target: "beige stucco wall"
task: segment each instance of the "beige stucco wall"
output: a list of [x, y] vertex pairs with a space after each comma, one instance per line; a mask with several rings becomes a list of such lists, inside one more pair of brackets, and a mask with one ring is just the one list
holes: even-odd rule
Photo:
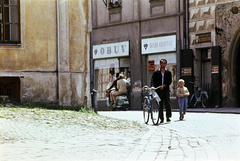
[[29, 101], [27, 100], [37, 101], [58, 102], [64, 105], [90, 105], [91, 101], [89, 82], [90, 76], [89, 56], [91, 24], [91, 0], [21, 0], [20, 4], [21, 20], [21, 45], [0, 46], [0, 70], [1, 68], [0, 76], [24, 76], [21, 81], [20, 97], [21, 101]]

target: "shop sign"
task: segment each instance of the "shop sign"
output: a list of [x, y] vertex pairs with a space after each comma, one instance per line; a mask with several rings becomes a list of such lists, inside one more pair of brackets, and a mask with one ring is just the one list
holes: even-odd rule
[[176, 51], [176, 35], [172, 35], [170, 36], [165, 36], [161, 37], [151, 38], [142, 39], [142, 54], [146, 54], [155, 53], [165, 52]]
[[122, 41], [124, 42], [111, 43], [107, 44], [93, 45], [93, 59], [99, 59], [115, 57], [119, 57], [128, 56], [129, 54], [129, 41]]
[[197, 34], [196, 37], [196, 43], [202, 43], [207, 42], [211, 42], [211, 33], [206, 33], [202, 34]]
[[219, 73], [219, 69], [218, 65], [212, 65], [212, 66], [211, 70], [212, 74], [217, 73]]
[[148, 63], [148, 70], [155, 70], [155, 67], [154, 60], [149, 60]]
[[186, 68], [181, 68], [181, 75], [184, 76], [191, 76], [192, 74], [192, 68], [190, 67], [184, 67]]

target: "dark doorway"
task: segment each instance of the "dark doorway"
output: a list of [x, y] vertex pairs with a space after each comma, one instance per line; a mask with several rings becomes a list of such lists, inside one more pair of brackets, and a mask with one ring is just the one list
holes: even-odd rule
[[211, 83], [211, 49], [209, 48], [205, 48], [207, 49], [201, 49], [201, 54], [202, 66], [201, 64], [202, 68], [202, 72], [201, 76], [202, 80], [201, 79], [201, 84], [204, 90], [207, 91], [208, 94], [210, 94], [209, 91], [210, 93]]
[[20, 102], [20, 78], [18, 77], [1, 77], [0, 80], [0, 95], [3, 96], [7, 96], [10, 98], [8, 99], [14, 100]]
[[236, 60], [235, 64], [236, 62], [236, 98], [238, 102], [238, 106], [240, 106], [240, 40], [239, 40], [236, 54], [237, 54]]

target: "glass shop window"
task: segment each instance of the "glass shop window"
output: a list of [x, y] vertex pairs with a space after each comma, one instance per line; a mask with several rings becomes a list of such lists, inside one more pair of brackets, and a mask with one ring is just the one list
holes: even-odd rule
[[160, 61], [161, 59], [165, 59], [167, 60], [167, 64], [166, 68], [171, 71], [172, 75], [172, 84], [170, 86], [170, 96], [172, 97], [176, 97], [177, 82], [176, 77], [176, 65], [177, 67], [176, 60], [176, 54], [174, 53], [171, 53], [167, 54], [163, 54], [149, 55], [148, 58], [148, 62], [154, 62], [154, 69], [150, 69], [150, 71], [148, 67], [147, 74], [148, 78], [147, 79], [149, 87], [151, 84], [151, 78], [154, 71], [160, 68]]
[[97, 98], [100, 99], [106, 99], [106, 91], [107, 89], [112, 83], [116, 78], [116, 73], [118, 73], [123, 74], [127, 79], [127, 72], [130, 71], [130, 59], [128, 58], [116, 58], [112, 59], [96, 60], [94, 62], [94, 87], [97, 91]]

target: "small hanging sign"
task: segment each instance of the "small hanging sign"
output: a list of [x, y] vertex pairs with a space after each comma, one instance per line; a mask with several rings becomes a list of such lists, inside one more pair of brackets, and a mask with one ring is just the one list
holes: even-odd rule
[[212, 74], [217, 73], [219, 73], [219, 69], [218, 65], [212, 65], [212, 66], [211, 70]]
[[149, 60], [148, 63], [148, 70], [155, 70], [155, 67], [154, 60]]
[[192, 68], [190, 67], [184, 67], [186, 68], [181, 68], [181, 76], [191, 76], [192, 74]]

